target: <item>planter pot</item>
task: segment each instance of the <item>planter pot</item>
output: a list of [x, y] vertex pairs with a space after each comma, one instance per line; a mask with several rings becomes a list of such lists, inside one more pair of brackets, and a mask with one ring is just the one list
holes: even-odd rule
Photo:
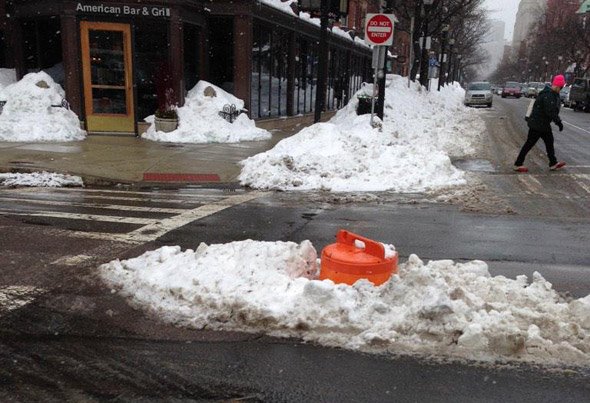
[[176, 130], [178, 126], [178, 119], [172, 119], [160, 118], [156, 117], [155, 120], [155, 127], [156, 131], [159, 131], [167, 133]]

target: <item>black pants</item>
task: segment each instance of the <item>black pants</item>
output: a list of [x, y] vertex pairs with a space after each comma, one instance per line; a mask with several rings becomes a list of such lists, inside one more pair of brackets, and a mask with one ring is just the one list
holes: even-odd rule
[[526, 156], [528, 152], [532, 149], [539, 139], [543, 140], [545, 144], [547, 155], [549, 159], [549, 166], [555, 165], [558, 162], [555, 156], [554, 143], [554, 138], [552, 132], [541, 132], [529, 129], [528, 137], [524, 145], [523, 145], [515, 163], [516, 166], [520, 166], [523, 165]]

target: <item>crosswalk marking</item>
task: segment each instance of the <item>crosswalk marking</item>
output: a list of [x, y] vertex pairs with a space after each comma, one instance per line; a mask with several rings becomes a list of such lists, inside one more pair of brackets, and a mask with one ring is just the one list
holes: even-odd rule
[[573, 177], [577, 179], [576, 182], [580, 187], [590, 194], [590, 175], [588, 174], [574, 174]]
[[[69, 188], [67, 189], [10, 189], [0, 190], [0, 214], [8, 216], [31, 217], [54, 219], [77, 220], [84, 223], [69, 225], [62, 228], [58, 225], [53, 226], [52, 231], [61, 231], [71, 237], [120, 242], [130, 244], [139, 244], [151, 241], [179, 227], [237, 205], [260, 197], [263, 192], [245, 192], [228, 195], [220, 193], [214, 194], [199, 191], [180, 195], [176, 192], [170, 194], [180, 205], [176, 208], [152, 207], [140, 204], [158, 205], [171, 203], [164, 193], [159, 195], [165, 196], [156, 200], [150, 192], [135, 192], [89, 189]], [[63, 211], [63, 207], [82, 208], [101, 210], [108, 214], [87, 214]], [[115, 224], [130, 224], [140, 226], [131, 231], [120, 233], [122, 227]], [[160, 214], [160, 217], [127, 217], [133, 213], [149, 213]], [[132, 201], [131, 205], [116, 204], [112, 200], [124, 200]], [[111, 202], [103, 204], [96, 202], [100, 197]], [[117, 196], [122, 193], [134, 197]], [[54, 264], [69, 264], [61, 261]], [[111, 232], [105, 232], [105, 225], [109, 225], [106, 230]], [[97, 223], [105, 223], [100, 227]], [[167, 214], [163, 219], [161, 214]]]
[[156, 213], [179, 214], [187, 210], [186, 208], [162, 208], [138, 206], [127, 205], [105, 204], [96, 203], [64, 202], [50, 200], [46, 200], [30, 198], [13, 198], [0, 196], [0, 201], [7, 201], [22, 202], [52, 206], [65, 206], [76, 207], [91, 208], [111, 210]]

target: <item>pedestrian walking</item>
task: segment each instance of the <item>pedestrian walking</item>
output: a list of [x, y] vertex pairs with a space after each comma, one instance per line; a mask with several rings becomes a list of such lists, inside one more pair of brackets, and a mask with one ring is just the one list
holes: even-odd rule
[[529, 130], [528, 136], [526, 141], [522, 147], [514, 165], [514, 171], [521, 172], [528, 172], [528, 168], [523, 166], [526, 155], [532, 149], [540, 138], [544, 141], [549, 162], [550, 170], [557, 170], [562, 168], [566, 165], [565, 162], [558, 162], [555, 155], [554, 144], [554, 139], [551, 126], [551, 122], [555, 123], [559, 129], [559, 131], [563, 131], [563, 124], [559, 116], [560, 104], [559, 92], [566, 84], [565, 79], [563, 75], [558, 75], [554, 77], [551, 87], [547, 86], [539, 93], [533, 105], [530, 115], [527, 119]]

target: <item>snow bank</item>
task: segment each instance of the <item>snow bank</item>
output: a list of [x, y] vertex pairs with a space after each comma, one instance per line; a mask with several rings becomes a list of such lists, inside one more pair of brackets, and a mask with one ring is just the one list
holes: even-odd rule
[[45, 72], [28, 74], [21, 80], [4, 88], [0, 94], [6, 103], [0, 116], [0, 141], [22, 142], [43, 141], [67, 141], [84, 140], [86, 133], [80, 127], [80, 123], [76, 114], [71, 111], [61, 107], [55, 107], [51, 105], [61, 105], [62, 100], [65, 96], [63, 89]]
[[260, 242], [248, 240], [209, 246], [202, 243], [195, 251], [166, 246], [126, 261], [115, 260], [98, 268], [103, 279], [133, 303], [168, 322], [189, 328], [260, 332], [283, 337], [296, 337], [328, 345], [374, 352], [421, 353], [482, 360], [527, 361], [556, 364], [588, 365], [590, 361], [590, 296], [569, 302], [563, 301], [542, 276], [536, 272], [529, 284], [525, 275], [513, 280], [501, 276], [491, 277], [485, 262], [477, 261], [460, 264], [449, 260], [433, 261], [425, 264], [414, 254], [400, 267], [399, 274], [378, 288], [363, 280], [351, 286], [316, 280], [318, 271], [316, 250], [310, 242]]
[[82, 178], [75, 176], [44, 172], [35, 172], [33, 173], [0, 173], [0, 186], [11, 187], [79, 187], [83, 186]]
[[241, 183], [255, 188], [289, 190], [374, 191], [391, 190], [399, 192], [414, 192], [461, 184], [465, 183], [463, 172], [455, 168], [451, 163], [450, 155], [463, 156], [474, 152], [485, 126], [476, 113], [463, 106], [464, 91], [457, 85], [443, 87], [441, 91], [427, 92], [417, 85], [407, 88], [407, 80], [399, 76], [389, 76], [382, 131], [370, 127], [370, 115], [355, 115], [359, 96], [372, 93], [372, 85], [367, 85], [356, 94], [345, 108], [341, 110], [327, 123], [319, 123], [306, 128], [297, 134], [281, 141], [273, 149], [242, 161], [243, 168], [239, 177]]
[[188, 143], [233, 143], [237, 142], [263, 140], [271, 138], [270, 132], [256, 127], [255, 122], [245, 114], [240, 114], [234, 122], [230, 123], [219, 115], [225, 105], [234, 104], [237, 110], [243, 109], [244, 105], [243, 101], [226, 92], [220, 88], [205, 81], [199, 81], [193, 89], [187, 95], [184, 106], [177, 109], [179, 120], [179, 126], [177, 130], [169, 133], [155, 131], [154, 115], [145, 119], [152, 124], [142, 137], [150, 140], [167, 142]]

